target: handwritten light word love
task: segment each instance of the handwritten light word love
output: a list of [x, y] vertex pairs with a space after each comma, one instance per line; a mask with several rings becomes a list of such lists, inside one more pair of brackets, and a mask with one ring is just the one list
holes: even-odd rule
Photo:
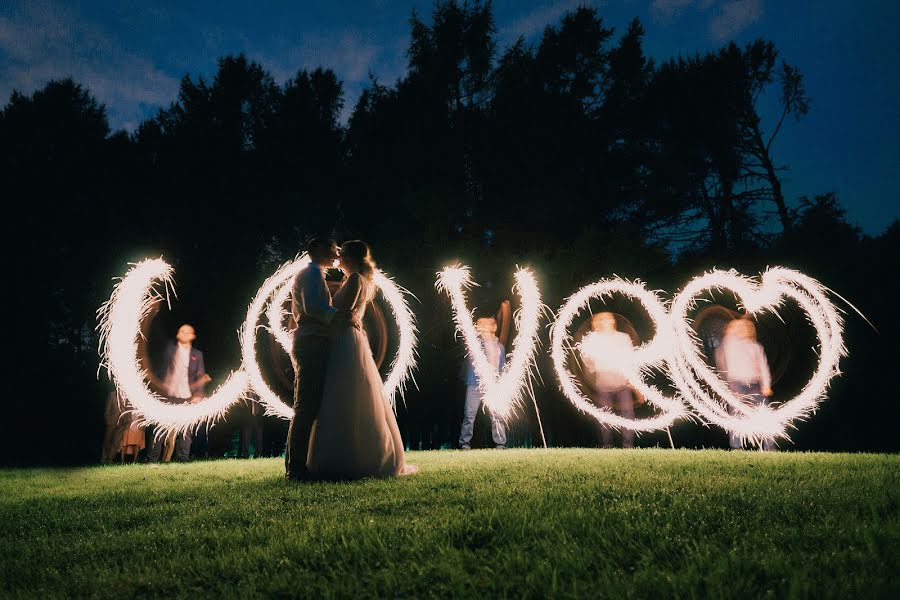
[[540, 292], [534, 275], [528, 269], [518, 269], [515, 274], [515, 285], [513, 289], [521, 298], [522, 306], [515, 316], [517, 334], [514, 341], [510, 358], [501, 374], [497, 372], [497, 366], [490, 363], [480, 342], [473, 320], [473, 316], [467, 307], [465, 290], [474, 285], [468, 267], [459, 265], [445, 268], [437, 275], [436, 288], [450, 296], [454, 322], [465, 343], [466, 352], [474, 367], [485, 406], [497, 419], [505, 422], [514, 415], [521, 406], [529, 387], [532, 368], [534, 364], [537, 344], [538, 325], [542, 309]]
[[[758, 281], [731, 271], [713, 270], [691, 280], [674, 299], [668, 311], [655, 293], [647, 291], [643, 285], [616, 278], [600, 280], [579, 290], [562, 305], [552, 331], [551, 354], [562, 392], [579, 410], [610, 426], [643, 432], [667, 427], [678, 418], [687, 416], [687, 405], [704, 421], [717, 425], [756, 445], [767, 439], [787, 438], [787, 429], [813, 412], [826, 394], [831, 379], [839, 373], [839, 359], [846, 354], [842, 338], [842, 322], [837, 310], [827, 297], [826, 290], [819, 282], [796, 271], [772, 267]], [[689, 316], [701, 294], [713, 290], [728, 290], [734, 293], [748, 315], [774, 312], [787, 299], [793, 299], [805, 312], [817, 335], [819, 362], [810, 380], [799, 394], [775, 407], [746, 405], [708, 365], [699, 346], [699, 340], [690, 325]], [[650, 316], [655, 332], [651, 340], [623, 355], [592, 357], [596, 363], [605, 363], [603, 368], [620, 374], [652, 404], [660, 410], [659, 415], [646, 419], [626, 419], [595, 405], [584, 395], [566, 364], [567, 354], [572, 348], [568, 330], [578, 313], [587, 307], [592, 298], [602, 298], [616, 292], [639, 301]], [[679, 394], [670, 398], [645, 382], [645, 378], [654, 369], [669, 375]]]
[[[106, 367], [111, 380], [142, 423], [156, 426], [158, 436], [199, 428], [202, 424], [211, 425], [223, 418], [228, 409], [254, 390], [268, 413], [290, 420], [294, 412], [265, 382], [255, 352], [258, 330], [265, 327], [258, 323], [268, 304], [269, 329], [284, 348], [289, 351], [291, 334], [283, 328], [282, 305], [290, 297], [292, 280], [310, 261], [305, 254], [282, 266], [265, 281], [249, 305], [246, 318], [238, 333], [242, 352], [242, 363], [211, 395], [196, 403], [171, 404], [146, 385], [147, 374], [142, 371], [138, 355], [138, 340], [141, 335], [141, 323], [157, 303], [168, 299], [168, 291], [173, 288], [173, 268], [161, 259], [147, 259], [134, 265], [114, 287], [111, 297], [98, 311], [101, 365]], [[414, 316], [406, 301], [406, 292], [381, 271], [376, 271], [375, 281], [396, 319], [400, 335], [397, 352], [385, 382], [385, 395], [395, 407], [395, 396], [402, 393], [415, 367], [416, 328]], [[165, 295], [155, 287], [161, 282]]]

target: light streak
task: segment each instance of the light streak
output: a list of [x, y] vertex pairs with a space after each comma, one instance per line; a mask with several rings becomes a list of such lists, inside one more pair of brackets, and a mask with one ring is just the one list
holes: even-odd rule
[[[819, 401], [825, 397], [831, 379], [839, 373], [839, 360], [847, 354], [843, 342], [841, 317], [827, 296], [826, 290], [819, 282], [797, 271], [776, 267], [766, 271], [759, 282], [732, 271], [713, 270], [691, 280], [675, 298], [671, 309], [675, 348], [675, 360], [671, 372], [674, 381], [692, 407], [703, 419], [734, 433], [753, 444], [758, 444], [767, 439], [788, 438], [786, 430], [796, 420], [803, 420], [816, 410]], [[701, 354], [696, 336], [690, 326], [689, 315], [701, 294], [714, 290], [728, 290], [734, 294], [749, 316], [768, 312], [776, 312], [786, 298], [793, 299], [805, 312], [818, 337], [819, 362], [811, 378], [796, 396], [774, 407], [746, 405], [708, 365]]]
[[[271, 332], [285, 349], [290, 352], [291, 334], [282, 327], [284, 302], [289, 298], [294, 277], [310, 263], [306, 254], [282, 266], [262, 284], [248, 308], [246, 318], [238, 333], [243, 356], [241, 368], [231, 373], [212, 395], [196, 403], [178, 404], [170, 403], [149, 388], [138, 358], [138, 344], [141, 322], [164, 297], [153, 285], [159, 281], [167, 291], [172, 285], [173, 268], [161, 259], [148, 259], [134, 265], [114, 288], [110, 299], [98, 311], [101, 363], [108, 371], [111, 380], [142, 423], [156, 426], [158, 436], [213, 424], [222, 419], [229, 408], [252, 390], [256, 392], [267, 413], [290, 420], [294, 411], [266, 384], [256, 356], [256, 344], [260, 318], [268, 303], [267, 314], [272, 324]], [[385, 393], [395, 411], [395, 397], [403, 393], [415, 367], [417, 335], [414, 316], [406, 301], [407, 292], [382, 272], [376, 271], [375, 281], [395, 316], [400, 333], [398, 349], [385, 382]]]
[[232, 372], [213, 394], [196, 403], [176, 404], [167, 402], [163, 397], [149, 389], [145, 382], [147, 375], [141, 368], [138, 356], [138, 341], [142, 319], [148, 315], [156, 303], [163, 300], [163, 296], [153, 285], [159, 281], [167, 291], [172, 285], [172, 268], [161, 259], [148, 259], [133, 265], [127, 273], [114, 287], [111, 297], [98, 311], [100, 342], [101, 366], [106, 368], [110, 377], [120, 394], [131, 406], [141, 423], [156, 426], [156, 435], [160, 437], [171, 432], [182, 432], [219, 421], [231, 406], [248, 392], [248, 379], [243, 370]]
[[438, 275], [435, 288], [450, 295], [454, 322], [464, 341], [467, 354], [474, 366], [484, 404], [494, 417], [504, 422], [508, 421], [521, 406], [530, 384], [537, 344], [538, 324], [542, 309], [540, 293], [535, 277], [528, 269], [518, 269], [515, 274], [515, 285], [513, 290], [521, 296], [522, 306], [515, 316], [517, 333], [510, 358], [503, 373], [498, 374], [496, 365], [491, 365], [479, 341], [472, 314], [467, 307], [465, 290], [473, 285], [468, 266], [445, 267]]
[[[672, 332], [668, 312], [656, 293], [649, 291], [640, 283], [615, 278], [601, 280], [580, 289], [564, 302], [552, 327], [550, 352], [562, 392], [569, 401], [582, 412], [590, 415], [598, 421], [615, 428], [627, 428], [641, 433], [667, 428], [678, 419], [688, 415], [679, 397], [668, 397], [655, 387], [645, 383], [645, 376], [654, 369], [666, 372], [667, 366], [672, 360]], [[617, 293], [639, 301], [649, 315], [654, 328], [654, 337], [640, 346], [618, 356], [610, 356], [601, 351], [588, 334], [579, 350], [595, 354], [594, 361], [621, 374], [632, 388], [638, 391], [661, 412], [655, 416], [643, 419], [631, 419], [622, 417], [605, 408], [599, 407], [586, 396], [566, 363], [569, 353], [572, 349], [569, 329], [579, 313], [588, 308], [591, 299], [607, 297]]]

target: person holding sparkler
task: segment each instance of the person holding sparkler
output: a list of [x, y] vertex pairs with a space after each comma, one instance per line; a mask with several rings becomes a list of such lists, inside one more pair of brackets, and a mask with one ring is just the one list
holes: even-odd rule
[[[479, 408], [483, 405], [482, 391], [479, 386], [478, 378], [474, 365], [467, 357], [465, 375], [466, 390], [464, 412], [459, 441], [459, 447], [463, 450], [471, 450], [471, 440], [473, 436], [475, 419]], [[479, 318], [476, 322], [476, 329], [479, 335], [479, 340], [484, 350], [490, 364], [498, 373], [502, 373], [506, 363], [506, 353], [505, 348], [496, 335], [498, 324], [494, 316]], [[506, 445], [506, 432], [504, 424], [490, 414], [492, 424], [491, 429], [492, 438], [498, 449], [504, 449]]]

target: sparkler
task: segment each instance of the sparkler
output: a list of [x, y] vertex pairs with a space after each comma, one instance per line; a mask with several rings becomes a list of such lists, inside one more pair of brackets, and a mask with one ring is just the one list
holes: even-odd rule
[[522, 306], [515, 316], [517, 335], [513, 344], [512, 353], [503, 373], [498, 374], [496, 365], [490, 363], [479, 341], [472, 314], [467, 307], [465, 290], [473, 285], [468, 267], [459, 265], [445, 268], [437, 275], [436, 288], [450, 295], [453, 316], [457, 329], [463, 337], [467, 354], [474, 366], [485, 405], [495, 418], [506, 422], [520, 407], [529, 386], [536, 351], [538, 323], [542, 308], [540, 293], [535, 277], [528, 269], [518, 269], [515, 274], [515, 285], [513, 290], [521, 296]]
[[157, 282], [162, 283], [166, 292], [172, 285], [172, 268], [161, 259], [148, 259], [134, 265], [115, 287], [110, 299], [98, 311], [100, 339], [101, 366], [106, 368], [112, 382], [138, 415], [140, 422], [156, 426], [156, 436], [163, 436], [173, 431], [178, 433], [220, 420], [227, 410], [248, 391], [248, 378], [243, 370], [233, 371], [214, 393], [201, 401], [191, 404], [173, 404], [165, 401], [163, 397], [149, 389], [145, 382], [146, 374], [140, 367], [137, 344], [142, 319], [148, 315], [156, 303], [163, 300], [163, 295], [153, 286]]
[[[699, 415], [708, 421], [736, 434], [745, 440], [758, 444], [767, 439], [787, 438], [786, 429], [797, 419], [804, 419], [814, 411], [825, 394], [832, 378], [839, 373], [839, 361], [846, 353], [842, 336], [842, 322], [837, 310], [828, 298], [824, 287], [817, 281], [796, 271], [779, 267], [767, 270], [759, 282], [732, 271], [714, 270], [691, 280], [676, 297], [672, 305], [672, 320], [675, 348], [672, 374], [673, 380]], [[733, 292], [749, 315], [776, 311], [785, 298], [793, 299], [806, 313], [816, 332], [819, 344], [819, 362], [810, 380], [796, 396], [775, 408], [764, 406], [749, 406], [740, 400], [703, 360], [696, 336], [690, 327], [688, 315], [696, 304], [698, 296], [707, 291], [724, 289]]]
[[[242, 355], [241, 368], [231, 374], [209, 397], [193, 404], [171, 404], [146, 385], [147, 374], [142, 370], [139, 362], [137, 341], [140, 335], [141, 322], [164, 297], [153, 285], [159, 281], [167, 291], [172, 285], [173, 269], [161, 259], [148, 259], [134, 265], [115, 287], [110, 299], [98, 310], [101, 364], [106, 367], [113, 383], [144, 423], [157, 426], [158, 436], [211, 424], [221, 419], [230, 407], [252, 389], [257, 393], [266, 413], [288, 419], [292, 418], [294, 412], [268, 385], [263, 377], [255, 352], [260, 317], [269, 302], [267, 315], [272, 326], [271, 332], [288, 353], [291, 349], [291, 333], [284, 330], [282, 305], [290, 296], [293, 278], [311, 262], [305, 254], [282, 266], [263, 283], [248, 308], [246, 319], [239, 332]], [[375, 282], [391, 309], [400, 330], [398, 349], [385, 382], [385, 392], [394, 410], [397, 393], [402, 394], [415, 366], [416, 329], [414, 316], [406, 301], [406, 292], [381, 271], [376, 271]]]
[[[772, 267], [758, 281], [731, 271], [711, 271], [690, 281], [674, 299], [669, 312], [656, 293], [648, 291], [642, 283], [606, 278], [579, 290], [563, 304], [551, 332], [551, 355], [563, 394], [579, 409], [606, 425], [643, 432], [666, 428], [687, 414], [685, 400], [699, 417], [753, 442], [787, 437], [786, 428], [814, 412], [839, 370], [839, 360], [847, 354], [843, 343], [841, 318], [822, 284], [798, 271]], [[194, 404], [172, 404], [149, 388], [137, 354], [142, 321], [158, 302], [168, 298], [155, 286], [161, 283], [166, 293], [172, 286], [172, 268], [161, 259], [148, 259], [133, 265], [116, 286], [109, 300], [98, 311], [101, 363], [120, 393], [138, 415], [141, 422], [157, 426], [157, 435], [180, 432], [219, 421], [231, 406], [253, 389], [268, 413], [290, 420], [294, 412], [264, 381], [255, 350], [261, 317], [265, 310], [271, 334], [289, 354], [293, 335], [285, 329], [283, 305], [290, 297], [294, 277], [310, 263], [305, 254], [285, 264], [263, 283], [250, 305], [239, 335], [243, 358], [241, 368], [231, 373], [212, 395]], [[700, 295], [711, 290], [731, 290], [749, 315], [776, 311], [786, 298], [793, 300], [805, 311], [818, 339], [819, 362], [809, 382], [795, 397], [775, 407], [746, 405], [705, 362], [688, 318]], [[626, 419], [595, 405], [583, 393], [565, 361], [572, 348], [569, 327], [592, 298], [602, 298], [618, 293], [642, 303], [655, 329], [653, 339], [630, 351], [611, 356], [588, 334], [576, 349], [619, 374], [661, 412], [646, 419]], [[514, 291], [522, 297], [522, 308], [514, 315], [518, 332], [506, 370], [498, 375], [480, 344], [471, 313], [467, 308], [465, 290], [473, 285], [468, 266], [445, 267], [438, 275], [436, 287], [450, 296], [454, 320], [477, 373], [486, 408], [499, 420], [507, 421], [521, 405], [530, 384], [536, 349], [538, 324], [542, 307], [539, 289], [532, 273], [526, 269], [516, 270]], [[396, 411], [396, 394], [402, 394], [416, 364], [416, 326], [403, 289], [381, 271], [376, 271], [375, 282], [394, 314], [400, 334], [397, 352], [385, 381], [385, 394]], [[681, 394], [670, 398], [644, 380], [653, 369], [667, 373]]]
[[[654, 369], [665, 371], [672, 360], [672, 332], [669, 315], [656, 293], [647, 290], [643, 284], [615, 278], [601, 280], [584, 287], [568, 298], [560, 309], [551, 334], [551, 355], [562, 392], [575, 407], [604, 424], [617, 428], [625, 428], [640, 432], [646, 432], [667, 428], [678, 419], [687, 415], [684, 405], [679, 397], [668, 397], [655, 387], [645, 383], [645, 376]], [[654, 338], [630, 351], [611, 356], [598, 342], [597, 338], [588, 334], [577, 349], [592, 356], [595, 363], [603, 364], [605, 369], [621, 374], [632, 388], [638, 391], [661, 412], [655, 416], [643, 419], [628, 419], [595, 405], [582, 391], [574, 375], [567, 366], [567, 357], [572, 348], [569, 329], [577, 315], [588, 307], [591, 299], [608, 297], [616, 293], [624, 295], [640, 302], [648, 313], [654, 328]]]

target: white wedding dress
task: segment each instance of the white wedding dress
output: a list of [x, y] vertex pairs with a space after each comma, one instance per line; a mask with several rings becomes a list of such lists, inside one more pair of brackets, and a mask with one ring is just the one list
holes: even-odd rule
[[[335, 326], [330, 335], [329, 358], [322, 402], [317, 419], [313, 426], [307, 463], [310, 477], [320, 479], [357, 479], [365, 477], [387, 477], [410, 474], [417, 468], [405, 465], [404, 447], [394, 413], [384, 394], [383, 382], [374, 361], [366, 333], [354, 326]], [[368, 302], [374, 297], [375, 283], [357, 274], [352, 274], [333, 297], [333, 304], [337, 309], [350, 310], [355, 321], [361, 324]]]

